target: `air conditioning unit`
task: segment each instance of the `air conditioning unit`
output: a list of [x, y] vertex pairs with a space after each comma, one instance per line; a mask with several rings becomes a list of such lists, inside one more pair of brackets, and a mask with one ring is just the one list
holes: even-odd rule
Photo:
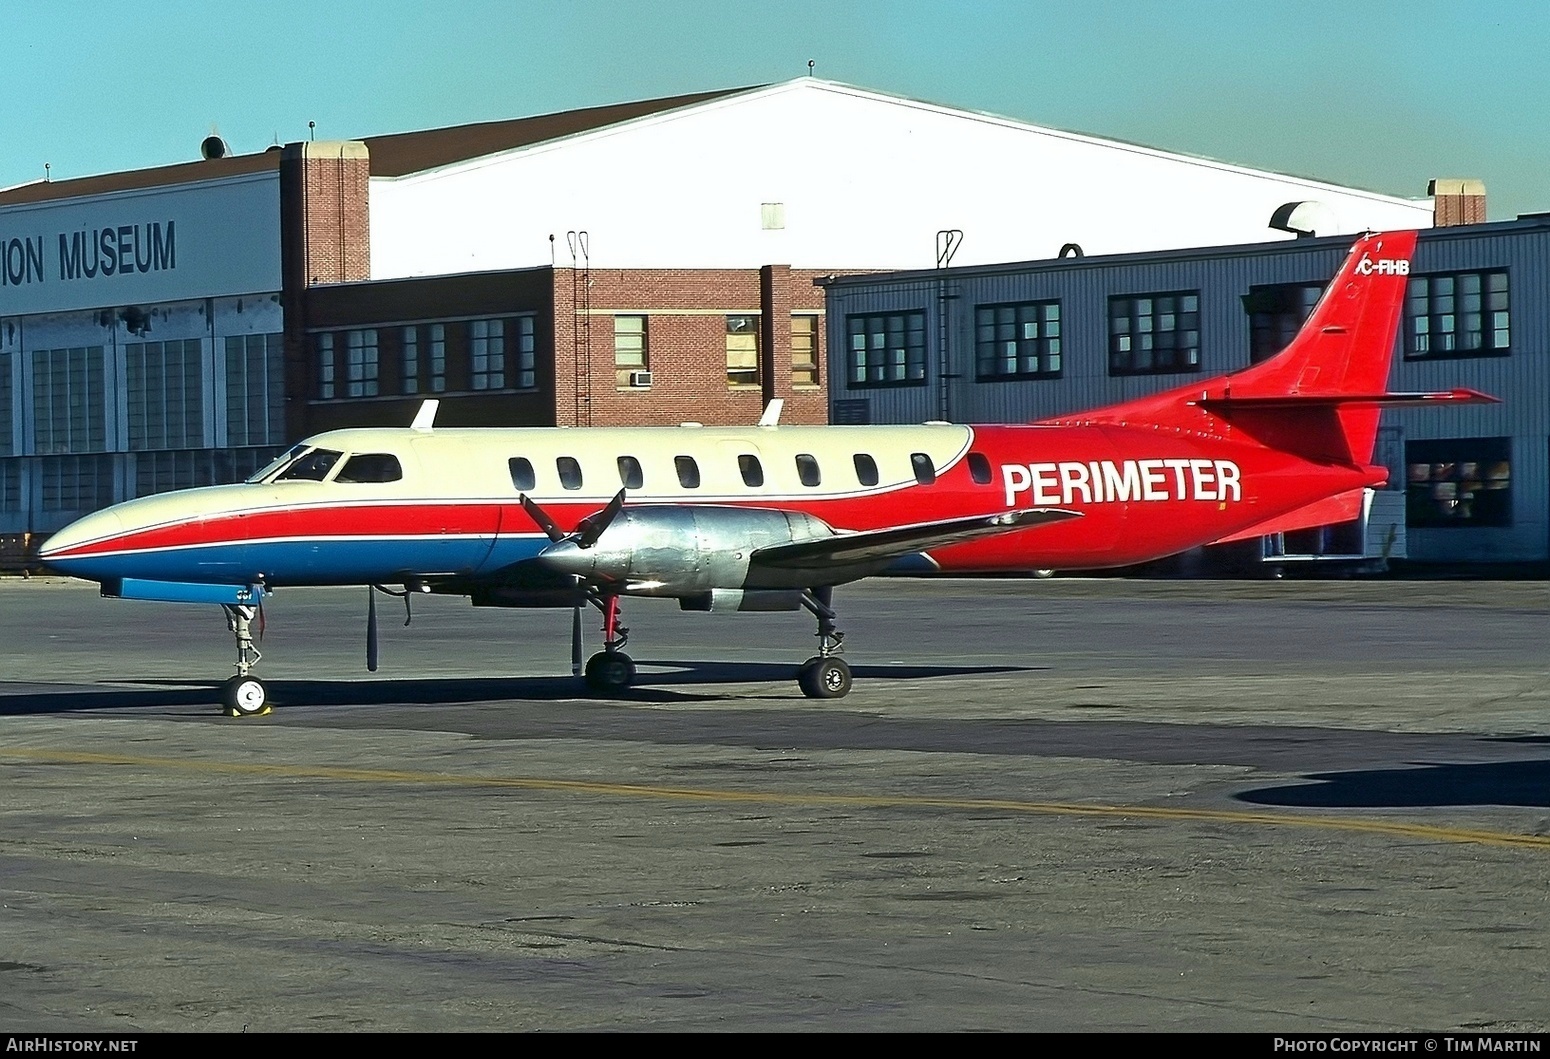
[[629, 386], [633, 387], [644, 388], [652, 386], [652, 371], [631, 371], [628, 376], [629, 382]]

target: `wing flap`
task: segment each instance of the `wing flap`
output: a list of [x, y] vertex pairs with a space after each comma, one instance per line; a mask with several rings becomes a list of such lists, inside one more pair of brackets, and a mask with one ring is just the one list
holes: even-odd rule
[[771, 569], [822, 569], [880, 562], [908, 554], [1080, 517], [1080, 512], [1053, 508], [1033, 508], [876, 530], [838, 533], [834, 536], [774, 545], [755, 550], [750, 558], [750, 566]]

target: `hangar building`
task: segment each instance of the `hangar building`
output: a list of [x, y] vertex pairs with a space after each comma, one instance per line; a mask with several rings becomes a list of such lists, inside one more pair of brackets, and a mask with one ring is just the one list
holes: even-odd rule
[[1429, 226], [1434, 205], [1249, 169], [892, 96], [807, 77], [781, 84], [673, 97], [519, 119], [338, 141], [300, 142], [240, 156], [207, 139], [202, 160], [152, 169], [34, 183], [0, 191], [0, 536], [42, 535], [93, 509], [141, 494], [240, 478], [299, 436], [340, 424], [407, 422], [424, 395], [444, 398], [442, 422], [526, 424], [753, 422], [768, 397], [787, 397], [787, 421], [821, 422], [827, 414], [823, 291], [811, 284], [817, 274], [927, 266], [945, 245], [962, 265], [1053, 255], [1068, 241], [1099, 254], [1258, 241], [1277, 206], [1309, 199], [1325, 204], [1330, 231]]
[[[837, 277], [826, 281], [831, 412], [836, 423], [906, 423], [939, 418], [965, 422], [1025, 422], [1119, 402], [1248, 365], [1278, 352], [1295, 333], [1350, 247], [1348, 236], [1280, 242]], [[1373, 499], [1394, 513], [1403, 559], [1425, 563], [1542, 566], [1550, 556], [1550, 215], [1529, 215], [1514, 221], [1437, 227], [1421, 232], [1389, 386], [1394, 391], [1443, 391], [1466, 386], [1502, 399], [1500, 404], [1384, 410], [1376, 459], [1390, 467], [1389, 493]], [[1310, 544], [1267, 540], [1263, 558], [1278, 563], [1321, 556], [1382, 554], [1324, 536]], [[1483, 201], [1459, 215], [1483, 220]]]

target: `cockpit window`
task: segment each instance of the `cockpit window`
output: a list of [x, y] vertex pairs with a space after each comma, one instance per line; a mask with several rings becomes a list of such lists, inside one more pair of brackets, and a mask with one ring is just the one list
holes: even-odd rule
[[350, 457], [334, 480], [340, 483], [384, 483], [402, 480], [403, 475], [401, 466], [397, 457], [391, 454], [358, 454]]
[[276, 477], [275, 481], [296, 480], [323, 481], [343, 453], [319, 448], [313, 449], [297, 459]]
[[292, 447], [280, 456], [246, 479], [249, 484], [263, 482], [288, 465], [308, 449], [306, 443], [299, 443]]

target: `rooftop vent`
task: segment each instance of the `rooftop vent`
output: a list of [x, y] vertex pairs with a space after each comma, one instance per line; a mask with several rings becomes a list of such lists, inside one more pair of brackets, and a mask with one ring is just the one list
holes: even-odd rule
[[1329, 208], [1316, 200], [1287, 202], [1275, 210], [1269, 223], [1270, 228], [1292, 233], [1299, 238], [1311, 237], [1321, 234], [1333, 234], [1336, 229], [1335, 219]]

